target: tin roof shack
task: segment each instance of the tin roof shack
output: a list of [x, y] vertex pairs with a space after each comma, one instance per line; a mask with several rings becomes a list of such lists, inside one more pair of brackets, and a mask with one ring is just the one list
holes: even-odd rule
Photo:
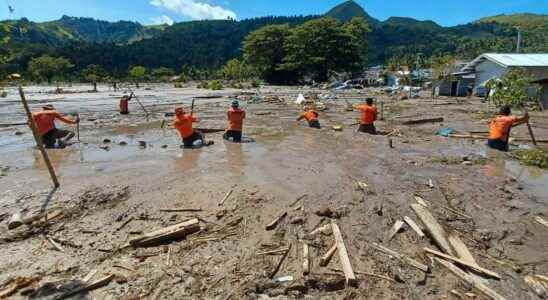
[[488, 81], [494, 78], [499, 78], [503, 76], [513, 68], [522, 68], [529, 72], [534, 79], [538, 80], [548, 78], [548, 53], [542, 54], [506, 54], [488, 53], [480, 56], [462, 68], [460, 72], [470, 72], [475, 73], [475, 93], [479, 96], [485, 96], [486, 90], [485, 86]]
[[542, 110], [544, 110], [548, 109], [548, 77], [543, 79], [533, 82], [540, 85], [539, 100]]
[[455, 72], [440, 82], [437, 87], [435, 93], [436, 96], [464, 97], [469, 96], [469, 89], [474, 87], [476, 76], [474, 73], [468, 72]]

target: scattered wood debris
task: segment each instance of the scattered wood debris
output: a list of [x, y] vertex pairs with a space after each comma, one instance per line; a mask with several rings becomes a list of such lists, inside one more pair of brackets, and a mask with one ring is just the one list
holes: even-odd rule
[[268, 230], [273, 230], [278, 224], [281, 220], [287, 216], [287, 212], [284, 212], [282, 213], [265, 227], [267, 231]]
[[58, 300], [67, 298], [80, 293], [89, 291], [103, 287], [109, 284], [115, 276], [114, 274], [111, 274], [96, 281], [92, 283], [84, 285], [84, 286], [68, 292], [56, 298]]
[[424, 238], [425, 235], [421, 228], [409, 217], [405, 215], [404, 220], [417, 234], [420, 238]]
[[496, 273], [476, 265], [463, 260], [453, 256], [442, 253], [438, 251], [427, 248], [423, 249], [428, 253], [432, 254], [445, 259], [459, 264], [469, 268], [477, 272], [500, 280], [502, 278]]
[[219, 202], [218, 206], [223, 206], [226, 200], [230, 197], [233, 192], [233, 189], [230, 189], [225, 195], [221, 201]]
[[319, 265], [324, 267], [328, 265], [331, 259], [337, 250], [337, 243], [334, 243], [332, 247], [328, 250], [328, 252], [321, 257]]
[[303, 243], [303, 275], [307, 276], [310, 272], [310, 262], [309, 251], [309, 247], [307, 243]]
[[542, 299], [544, 299], [548, 297], [548, 281], [544, 281], [539, 279], [539, 277], [535, 276], [529, 276], [531, 275], [524, 277], [524, 282]]
[[453, 255], [455, 253], [451, 247], [449, 242], [446, 238], [446, 233], [426, 207], [419, 204], [412, 204], [411, 206], [412, 208], [425, 226], [427, 231], [434, 240], [439, 247], [446, 253]]
[[429, 268], [428, 266], [406, 255], [397, 252], [381, 245], [376, 243], [370, 243], [375, 249], [393, 257], [410, 265], [424, 272], [428, 272]]
[[158, 230], [130, 240], [129, 244], [134, 247], [145, 246], [156, 244], [160, 242], [168, 240], [181, 238], [193, 233], [200, 231], [199, 219], [191, 219], [191, 220]]
[[402, 228], [404, 224], [404, 222], [400, 220], [397, 220], [394, 224], [388, 235], [386, 239], [386, 242], [389, 242]]
[[548, 221], [544, 220], [542, 217], [538, 216], [535, 217], [536, 222], [542, 225], [543, 225], [548, 228]]
[[282, 257], [281, 257], [279, 261], [273, 269], [269, 274], [269, 278], [273, 279], [276, 274], [277, 274], [281, 267], [283, 263], [287, 257], [291, 249], [292, 244], [289, 244], [288, 247]]
[[346, 281], [346, 286], [354, 286], [357, 282], [356, 277], [352, 268], [345, 244], [342, 235], [338, 226], [336, 223], [332, 222], [331, 224], [333, 233], [337, 247], [340, 262], [342, 266]]

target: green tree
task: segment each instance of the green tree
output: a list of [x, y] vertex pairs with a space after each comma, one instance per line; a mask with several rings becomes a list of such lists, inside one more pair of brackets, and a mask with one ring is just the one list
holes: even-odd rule
[[139, 81], [143, 81], [146, 74], [146, 68], [142, 66], [135, 66], [130, 68], [129, 73], [130, 77], [134, 80], [136, 87], [139, 88]]
[[162, 67], [152, 70], [152, 74], [153, 78], [154, 78], [161, 81], [166, 81], [171, 77], [175, 75], [175, 71], [173, 69], [165, 67]]
[[239, 81], [246, 80], [252, 77], [253, 73], [251, 69], [247, 64], [243, 62], [238, 59], [231, 59], [221, 68], [220, 72], [222, 77], [227, 80], [235, 80]]
[[256, 71], [259, 76], [269, 83], [278, 84], [291, 83], [295, 78], [295, 73], [279, 69], [285, 56], [284, 44], [287, 38], [291, 33], [289, 25], [270, 25], [259, 29], [251, 33], [245, 38], [244, 45], [244, 62]]
[[46, 55], [37, 58], [33, 58], [30, 62], [28, 66], [28, 72], [30, 73], [38, 79], [46, 79], [50, 85], [54, 76], [64, 76], [66, 72], [75, 66], [67, 59], [62, 57], [53, 57]]
[[94, 64], [90, 65], [88, 65], [81, 73], [82, 77], [87, 81], [93, 84], [93, 91], [97, 93], [97, 84], [99, 81], [107, 79], [107, 73], [101, 66]]
[[371, 31], [371, 30], [368, 24], [363, 18], [355, 17], [349, 22], [344, 24], [343, 28], [351, 37], [350, 43], [351, 43], [350, 47], [358, 50], [359, 56], [359, 60], [355, 61], [355, 65], [354, 66], [355, 70], [361, 71], [362, 68], [366, 66], [367, 61], [368, 57], [368, 35]]
[[488, 99], [497, 106], [509, 105], [513, 107], [522, 107], [528, 102], [535, 102], [539, 89], [538, 85], [531, 83], [535, 80], [526, 70], [519, 68], [513, 69], [500, 78], [491, 79], [486, 85], [490, 90], [494, 90], [494, 93]]

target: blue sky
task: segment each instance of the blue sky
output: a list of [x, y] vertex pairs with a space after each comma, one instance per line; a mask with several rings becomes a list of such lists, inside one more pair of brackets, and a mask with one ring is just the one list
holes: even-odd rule
[[[173, 21], [177, 22], [195, 19], [207, 19], [233, 17], [240, 19], [270, 15], [295, 15], [322, 14], [334, 6], [342, 2], [341, 0], [185, 0], [0, 0], [0, 19], [28, 17], [32, 21], [43, 21], [57, 19], [64, 15], [83, 17], [91, 17], [110, 21], [125, 20], [137, 21], [143, 24], [163, 23]], [[391, 16], [411, 17], [422, 20], [431, 20], [446, 26], [461, 24], [476, 20], [482, 17], [503, 14], [527, 12], [543, 14], [548, 14], [548, 0], [358, 0], [368, 13], [377, 19], [384, 20]], [[8, 9], [8, 4], [14, 8], [15, 12], [11, 14]]]

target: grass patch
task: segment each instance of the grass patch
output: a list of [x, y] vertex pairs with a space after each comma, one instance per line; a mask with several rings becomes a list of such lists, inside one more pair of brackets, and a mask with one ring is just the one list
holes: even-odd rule
[[540, 149], [519, 149], [521, 150], [516, 150], [511, 153], [523, 163], [530, 166], [535, 166], [544, 169], [548, 169], [548, 152]]

